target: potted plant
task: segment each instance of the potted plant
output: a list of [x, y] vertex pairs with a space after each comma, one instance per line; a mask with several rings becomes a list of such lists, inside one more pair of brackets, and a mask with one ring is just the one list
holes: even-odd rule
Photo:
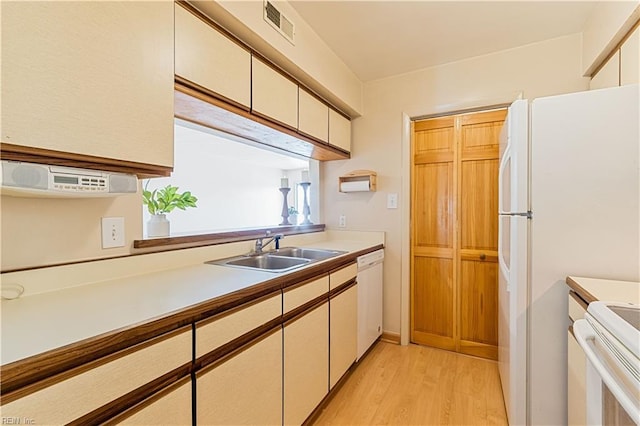
[[298, 223], [298, 212], [296, 208], [292, 206], [288, 208], [289, 217], [288, 215], [289, 220], [292, 225], [297, 225]]
[[178, 193], [179, 187], [168, 185], [163, 188], [150, 191], [147, 189], [148, 181], [143, 191], [143, 204], [146, 205], [151, 216], [150, 220], [147, 223], [147, 233], [149, 237], [156, 237], [169, 236], [170, 232], [170, 225], [169, 221], [165, 215], [176, 208], [184, 210], [189, 207], [196, 207], [197, 198], [188, 191], [182, 193]]

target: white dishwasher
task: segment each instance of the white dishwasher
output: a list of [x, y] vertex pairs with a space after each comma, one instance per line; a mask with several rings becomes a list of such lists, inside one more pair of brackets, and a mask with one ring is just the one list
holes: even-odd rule
[[384, 250], [383, 249], [361, 256], [357, 258], [358, 271], [357, 275], [358, 309], [358, 319], [357, 360], [359, 360], [369, 348], [378, 338], [382, 334], [383, 292], [383, 270]]

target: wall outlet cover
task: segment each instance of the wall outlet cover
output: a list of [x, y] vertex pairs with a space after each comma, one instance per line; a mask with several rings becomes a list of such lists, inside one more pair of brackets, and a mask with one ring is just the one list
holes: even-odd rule
[[341, 215], [339, 218], [339, 222], [338, 226], [342, 228], [346, 227], [346, 217], [345, 215]]
[[398, 194], [396, 193], [389, 193], [387, 196], [387, 208], [390, 209], [397, 209], [398, 207]]
[[119, 247], [125, 247], [125, 238], [124, 217], [105, 217], [101, 219], [102, 241], [102, 247], [103, 249]]

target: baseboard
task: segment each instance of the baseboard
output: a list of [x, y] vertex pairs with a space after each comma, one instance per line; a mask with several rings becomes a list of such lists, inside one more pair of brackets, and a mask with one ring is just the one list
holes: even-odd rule
[[396, 333], [389, 332], [383, 331], [382, 335], [380, 340], [390, 343], [398, 344], [398, 346], [401, 342], [401, 339], [400, 334]]

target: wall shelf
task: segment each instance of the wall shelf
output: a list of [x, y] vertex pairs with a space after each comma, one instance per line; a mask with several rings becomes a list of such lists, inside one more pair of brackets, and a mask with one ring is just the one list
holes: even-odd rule
[[367, 170], [356, 170], [339, 177], [339, 192], [349, 193], [350, 192], [375, 192], [377, 189], [377, 174], [375, 171]]

